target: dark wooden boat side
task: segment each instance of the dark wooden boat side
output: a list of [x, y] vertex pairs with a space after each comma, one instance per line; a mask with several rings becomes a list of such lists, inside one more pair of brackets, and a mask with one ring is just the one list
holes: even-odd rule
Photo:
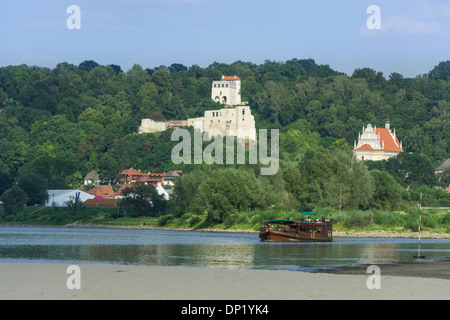
[[318, 222], [287, 220], [268, 220], [262, 222], [259, 235], [261, 241], [286, 242], [329, 242], [333, 241], [332, 228], [332, 222], [327, 220]]

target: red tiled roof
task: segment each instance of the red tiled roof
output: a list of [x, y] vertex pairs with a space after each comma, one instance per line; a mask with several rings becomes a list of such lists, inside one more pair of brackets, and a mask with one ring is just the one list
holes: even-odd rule
[[238, 81], [242, 80], [237, 76], [225, 76], [224, 75], [223, 80], [240, 80]]
[[376, 149], [373, 149], [369, 144], [365, 144], [360, 147], [356, 149], [353, 150], [368, 150], [373, 151]]
[[450, 193], [450, 185], [445, 191], [448, 193]]
[[394, 140], [388, 129], [384, 128], [376, 128], [376, 131], [377, 135], [380, 135], [380, 143], [382, 146], [384, 142], [384, 151], [404, 152], [403, 151], [403, 150], [398, 147], [400, 144], [397, 138], [396, 138], [394, 143]]
[[133, 185], [129, 184], [126, 184], [124, 185], [120, 188], [116, 194], [116, 196], [122, 196], [123, 194], [123, 190], [125, 190], [127, 188], [133, 188]]
[[106, 199], [110, 199], [110, 198], [114, 199], [114, 192], [111, 186], [107, 185], [98, 185], [100, 186], [95, 186], [95, 187], [85, 192], [95, 196], [100, 196]]
[[127, 176], [136, 175], [142, 175], [142, 173], [137, 170], [136, 170], [132, 168], [125, 170], [120, 173], [123, 175], [129, 175]]
[[400, 152], [404, 152], [399, 146], [400, 144], [397, 138], [395, 138], [395, 143], [391, 134], [388, 129], [384, 128], [376, 128], [376, 133], [380, 138], [380, 145], [384, 145], [384, 149], [373, 149], [369, 144], [365, 144], [358, 148], [352, 150], [355, 151], [369, 150], [372, 151], [383, 151]]

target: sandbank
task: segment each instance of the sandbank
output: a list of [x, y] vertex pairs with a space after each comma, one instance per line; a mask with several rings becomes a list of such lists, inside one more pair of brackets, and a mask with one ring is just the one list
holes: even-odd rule
[[[53, 263], [0, 263], [0, 300], [134, 300], [301, 300], [305, 299], [316, 300], [347, 300], [433, 299], [446, 300], [450, 299], [450, 280], [436, 277], [427, 278], [384, 274], [381, 268], [380, 289], [369, 289], [367, 283], [371, 273], [350, 274], [310, 273], [294, 271], [232, 269], [174, 266], [148, 266], [105, 264], [76, 264], [80, 269], [80, 289], [68, 289], [66, 282], [71, 275], [66, 272], [70, 264]], [[437, 276], [442, 272], [442, 267], [449, 271], [448, 264], [437, 265], [434, 271]], [[415, 264], [403, 264], [403, 275], [408, 275], [407, 269]], [[428, 268], [423, 263], [421, 268]]]

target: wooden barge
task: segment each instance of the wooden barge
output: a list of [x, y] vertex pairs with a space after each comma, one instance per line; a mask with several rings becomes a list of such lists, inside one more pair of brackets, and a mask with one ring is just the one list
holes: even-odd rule
[[294, 220], [272, 220], [262, 221], [259, 234], [260, 241], [287, 242], [330, 242], [333, 240], [332, 227], [332, 221], [325, 220], [317, 221], [312, 221], [308, 220], [302, 220], [298, 221]]

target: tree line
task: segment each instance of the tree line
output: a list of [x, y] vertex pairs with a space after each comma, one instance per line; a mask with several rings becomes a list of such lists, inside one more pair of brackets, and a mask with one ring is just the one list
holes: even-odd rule
[[[272, 199], [297, 205], [335, 205], [338, 188], [342, 202], [351, 207], [384, 206], [387, 200], [375, 196], [377, 182], [392, 178], [402, 189], [398, 194], [401, 199], [409, 198], [404, 191], [415, 192], [421, 187], [448, 186], [448, 174], [438, 181], [431, 171], [450, 155], [450, 61], [442, 61], [427, 74], [408, 79], [395, 72], [386, 77], [382, 73], [368, 68], [356, 69], [352, 75], [345, 75], [325, 65], [318, 65], [311, 59], [293, 59], [283, 62], [267, 61], [259, 65], [249, 62], [237, 61], [230, 64], [214, 63], [206, 67], [195, 65], [188, 67], [178, 63], [145, 69], [137, 64], [125, 72], [117, 65], [102, 65], [90, 60], [75, 65], [65, 62], [59, 63], [54, 69], [24, 65], [0, 67], [0, 194], [17, 185], [19, 179], [33, 173], [41, 176], [47, 188], [67, 188], [81, 185], [85, 174], [96, 168], [105, 180], [114, 180], [122, 169], [133, 167], [156, 173], [180, 168], [171, 164], [170, 155], [174, 143], [170, 141], [170, 131], [152, 134], [135, 134], [142, 118], [151, 118], [155, 120], [176, 120], [202, 116], [204, 111], [223, 107], [210, 99], [210, 84], [224, 75], [238, 75], [242, 80], [242, 100], [248, 102], [255, 117], [257, 128], [276, 128], [280, 130], [280, 149], [283, 166], [281, 173], [291, 167], [293, 177], [299, 176], [303, 182], [300, 187], [296, 182], [280, 184], [280, 188], [267, 187], [269, 183], [255, 173], [254, 178], [246, 177], [256, 185], [248, 190], [267, 195], [243, 203], [233, 202], [237, 210], [275, 205]], [[362, 129], [368, 123], [382, 127], [388, 118], [406, 152], [397, 158], [379, 162], [360, 164], [342, 155], [349, 152]], [[186, 166], [182, 169], [188, 174], [199, 171], [212, 176], [206, 179], [225, 181], [234, 178], [233, 168]], [[220, 216], [219, 204], [226, 202], [222, 196], [211, 197], [201, 190], [215, 190], [211, 182], [200, 189], [198, 202], [206, 206], [206, 210]], [[365, 173], [360, 178], [373, 181], [367, 194], [358, 194], [346, 180], [355, 169]], [[271, 195], [283, 189], [284, 197]], [[312, 166], [310, 171], [301, 171], [308, 165]], [[248, 174], [254, 174], [251, 168], [246, 168]], [[309, 176], [314, 172], [320, 176]]]

